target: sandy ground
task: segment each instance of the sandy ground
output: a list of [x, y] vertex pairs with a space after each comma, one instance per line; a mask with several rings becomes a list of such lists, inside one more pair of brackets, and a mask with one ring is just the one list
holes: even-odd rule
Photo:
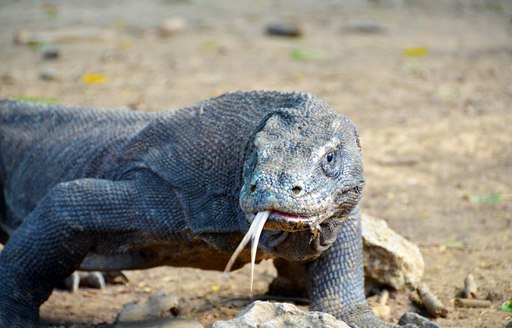
[[[0, 96], [82, 105], [156, 111], [177, 108], [227, 91], [254, 89], [300, 90], [316, 94], [353, 120], [361, 131], [367, 181], [362, 207], [369, 214], [386, 219], [391, 227], [419, 245], [427, 262], [424, 279], [451, 311], [447, 319], [435, 319], [443, 327], [503, 327], [512, 320], [512, 314], [498, 308], [512, 297], [512, 54], [512, 3], [508, 1], [439, 1], [434, 5], [426, 1], [281, 1], [257, 0], [240, 2], [215, 0], [105, 1], [20, 1], [0, 1]], [[130, 282], [102, 290], [84, 289], [75, 294], [57, 290], [41, 309], [42, 318], [56, 325], [71, 324], [86, 326], [112, 323], [123, 304], [162, 290], [182, 298], [182, 315], [199, 319], [204, 324], [234, 316], [249, 303], [248, 267], [234, 273], [230, 281], [223, 282], [219, 273], [187, 269], [158, 268], [153, 270], [126, 272]], [[463, 309], [454, 307], [453, 300], [462, 287], [467, 273], [473, 273], [483, 299], [490, 291], [500, 294], [489, 309]], [[76, 32], [75, 37], [61, 38], [43, 46], [14, 44], [13, 39], [19, 30]], [[298, 23], [304, 34], [301, 38], [272, 37], [265, 34], [265, 25], [277, 21]], [[405, 291], [391, 296], [392, 321], [413, 307]], [[264, 293], [275, 272], [270, 263], [263, 263], [258, 269], [255, 285], [257, 293]], [[171, 17], [178, 17], [187, 24], [173, 36], [161, 37], [155, 28]], [[44, 60], [41, 53], [50, 46], [58, 46], [59, 59]], [[377, 33], [359, 33], [353, 27], [371, 24], [379, 28]]]

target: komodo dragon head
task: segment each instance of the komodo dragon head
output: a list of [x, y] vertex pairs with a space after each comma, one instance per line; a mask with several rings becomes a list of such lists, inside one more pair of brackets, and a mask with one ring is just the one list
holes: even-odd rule
[[334, 112], [304, 113], [293, 110], [281, 110], [273, 113], [265, 121], [261, 129], [255, 136], [253, 149], [244, 168], [244, 183], [241, 190], [240, 203], [242, 209], [248, 216], [265, 211], [271, 211], [264, 228], [270, 230], [282, 230], [291, 232], [316, 228], [326, 220], [339, 220], [345, 218], [359, 202], [364, 183], [361, 153], [356, 129], [348, 119]]
[[[285, 239], [293, 239], [292, 247], [308, 247], [313, 249], [312, 253], [317, 255], [334, 241], [336, 229], [359, 202], [364, 184], [364, 178], [361, 153], [357, 132], [353, 124], [345, 117], [336, 113], [321, 101], [313, 97], [313, 102], [318, 104], [303, 109], [279, 109], [272, 112], [262, 121], [247, 151], [240, 197], [240, 206], [251, 226], [227, 267], [228, 271], [234, 259], [252, 238], [252, 264], [254, 260], [258, 241], [263, 228], [262, 244], [269, 248], [278, 245]], [[293, 250], [299, 255], [293, 255], [292, 252], [281, 249], [275, 252], [287, 252], [295, 260], [304, 260], [309, 256], [307, 251]]]

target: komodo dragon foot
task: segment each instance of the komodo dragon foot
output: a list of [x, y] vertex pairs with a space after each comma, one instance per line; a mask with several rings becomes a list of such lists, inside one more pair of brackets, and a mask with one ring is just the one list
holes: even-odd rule
[[110, 272], [106, 272], [94, 271], [90, 272], [80, 271], [75, 271], [74, 273], [64, 280], [64, 284], [65, 288], [71, 292], [75, 292], [81, 287], [86, 287], [98, 289], [105, 289], [107, 284], [113, 284], [126, 283], [128, 280], [126, 276], [120, 271]]

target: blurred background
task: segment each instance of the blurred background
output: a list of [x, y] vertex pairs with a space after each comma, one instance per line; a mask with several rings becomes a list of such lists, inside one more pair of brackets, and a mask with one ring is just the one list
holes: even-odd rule
[[[353, 120], [360, 130], [367, 180], [362, 207], [369, 214], [386, 219], [391, 227], [420, 246], [426, 261], [425, 280], [452, 311], [449, 318], [437, 320], [444, 327], [504, 327], [511, 319], [512, 313], [498, 308], [512, 297], [511, 269], [512, 236], [512, 0], [453, 0], [435, 1], [418, 0], [282, 1], [260, 0], [48, 1], [0, 1], [0, 96], [47, 103], [56, 103], [148, 111], [172, 110], [228, 91], [256, 89], [296, 90], [313, 93]], [[72, 323], [85, 326], [112, 322], [124, 303], [161, 289], [184, 298], [183, 314], [196, 318], [204, 324], [236, 315], [248, 302], [248, 270], [243, 269], [228, 283], [219, 282], [219, 276], [186, 269], [161, 268], [142, 272], [128, 272], [129, 283], [102, 291], [84, 290], [75, 295], [57, 291], [43, 307], [42, 317], [57, 324]], [[480, 298], [494, 292], [493, 307], [484, 310], [454, 308], [452, 300], [462, 287], [467, 273], [473, 273], [480, 288]], [[406, 295], [392, 293], [392, 321], [412, 306]], [[259, 267], [256, 290], [263, 293], [275, 272], [270, 263]]]

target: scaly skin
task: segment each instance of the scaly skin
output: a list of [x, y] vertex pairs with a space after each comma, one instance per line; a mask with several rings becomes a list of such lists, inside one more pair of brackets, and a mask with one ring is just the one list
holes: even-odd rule
[[[3, 191], [0, 200], [0, 240], [6, 245], [0, 256], [0, 327], [37, 327], [39, 307], [49, 296], [56, 284], [77, 269], [102, 271], [146, 268], [162, 265], [183, 266], [222, 270], [257, 211], [272, 210], [261, 239], [257, 259], [274, 258], [306, 264], [305, 279], [313, 309], [326, 311], [358, 327], [385, 327], [394, 326], [376, 318], [364, 304], [361, 235], [357, 206], [364, 183], [361, 157], [356, 130], [348, 119], [336, 113], [323, 102], [308, 94], [259, 91], [230, 93], [174, 112], [140, 113], [26, 104], [22, 102], [0, 101], [0, 186]], [[238, 268], [249, 261], [248, 253], [244, 251], [235, 264]]]

